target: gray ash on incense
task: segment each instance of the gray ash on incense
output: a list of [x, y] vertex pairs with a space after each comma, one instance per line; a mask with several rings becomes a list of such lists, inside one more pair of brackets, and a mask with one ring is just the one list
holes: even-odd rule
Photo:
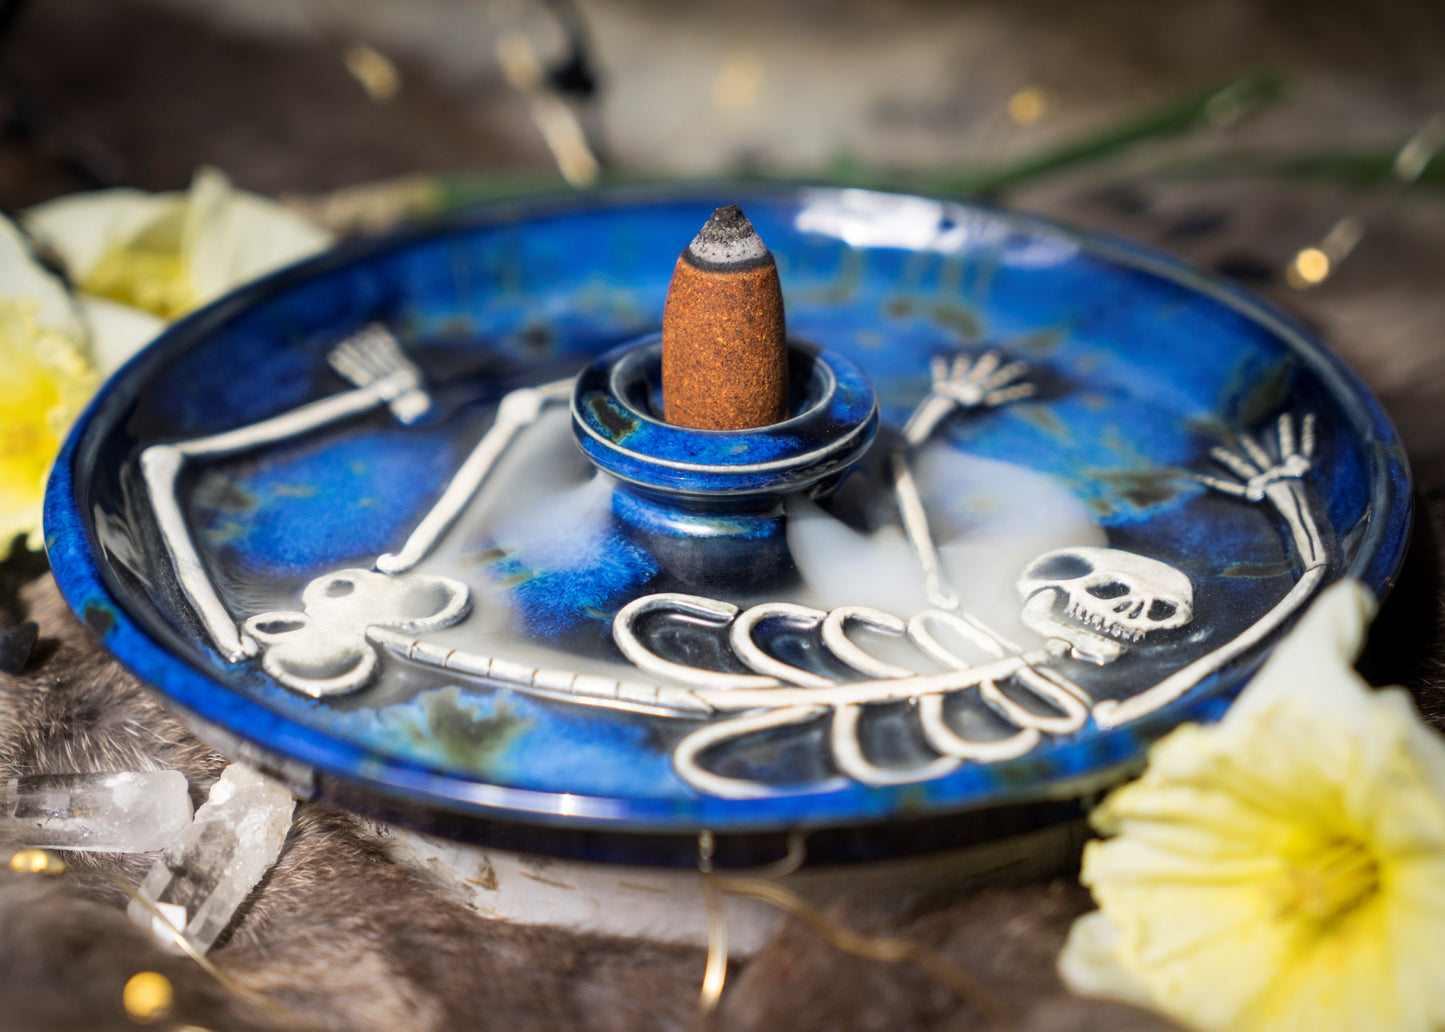
[[734, 203], [715, 210], [682, 255], [694, 267], [709, 271], [734, 271], [758, 267], [773, 262], [771, 253], [739, 206]]

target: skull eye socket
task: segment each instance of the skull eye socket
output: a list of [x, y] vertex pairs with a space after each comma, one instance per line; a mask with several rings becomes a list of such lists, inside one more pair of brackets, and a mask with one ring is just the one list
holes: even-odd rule
[[1129, 586], [1119, 581], [1110, 581], [1100, 585], [1089, 586], [1086, 590], [1088, 594], [1096, 598], [1104, 600], [1119, 598], [1129, 594]]
[[1093, 566], [1081, 556], [1066, 552], [1061, 554], [1054, 554], [1034, 563], [1024, 575], [1039, 580], [1056, 581], [1064, 581], [1077, 579], [1093, 572]]
[[1172, 603], [1162, 600], [1154, 600], [1147, 613], [1147, 618], [1152, 621], [1164, 621], [1174, 616], [1178, 608]]

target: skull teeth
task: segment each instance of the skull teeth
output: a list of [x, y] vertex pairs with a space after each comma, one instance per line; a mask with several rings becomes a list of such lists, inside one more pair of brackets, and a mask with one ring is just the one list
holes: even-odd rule
[[1132, 629], [1091, 610], [1086, 610], [1080, 603], [1075, 602], [1070, 604], [1066, 612], [1068, 617], [1092, 629], [1115, 639], [1131, 642], [1139, 642], [1144, 636], [1144, 632]]

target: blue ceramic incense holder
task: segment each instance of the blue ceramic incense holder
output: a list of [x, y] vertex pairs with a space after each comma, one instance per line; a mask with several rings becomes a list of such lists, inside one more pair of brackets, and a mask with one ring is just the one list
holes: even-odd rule
[[[576, 856], [693, 864], [698, 833], [712, 832], [721, 864], [771, 859], [787, 833], [809, 831], [815, 859], [858, 859], [996, 838], [1078, 815], [1079, 799], [1138, 765], [1149, 742], [1182, 721], [1216, 719], [1314, 594], [1345, 575], [1387, 591], [1408, 540], [1411, 489], [1397, 436], [1359, 382], [1290, 320], [1242, 291], [1138, 246], [968, 204], [850, 190], [749, 187], [726, 190], [599, 194], [500, 205], [340, 249], [257, 282], [176, 324], [112, 379], [78, 424], [56, 465], [47, 500], [47, 548], [62, 593], [106, 647], [222, 749], [282, 773], [299, 792], [456, 837]], [[656, 334], [674, 258], [715, 207], [738, 200], [776, 258], [786, 303], [792, 388], [787, 420], [748, 431], [692, 431], [661, 420]]]

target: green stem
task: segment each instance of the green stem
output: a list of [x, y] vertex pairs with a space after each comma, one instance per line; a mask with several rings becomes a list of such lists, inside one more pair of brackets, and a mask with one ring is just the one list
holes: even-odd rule
[[1247, 112], [1275, 100], [1283, 91], [1283, 81], [1279, 76], [1261, 74], [1242, 77], [1225, 84], [1166, 104], [1095, 134], [1090, 134], [1013, 165], [994, 170], [922, 178], [916, 185], [932, 193], [997, 194], [1033, 179], [1111, 156], [1141, 142], [1183, 133], [1207, 124], [1227, 124]]
[[[995, 195], [1028, 181], [1114, 155], [1138, 143], [1186, 132], [1207, 124], [1225, 124], [1281, 95], [1283, 82], [1278, 76], [1261, 74], [1239, 77], [1225, 84], [1168, 103], [1099, 132], [1090, 134], [1015, 164], [993, 169], [979, 169], [942, 173], [878, 173], [851, 162], [841, 162], [822, 175], [804, 178], [744, 176], [779, 183], [792, 182], [920, 191], [935, 194]], [[455, 176], [439, 178], [442, 210], [448, 210], [468, 204], [566, 189], [559, 176], [525, 177]], [[680, 180], [643, 174], [606, 175], [600, 185], [676, 185]]]

